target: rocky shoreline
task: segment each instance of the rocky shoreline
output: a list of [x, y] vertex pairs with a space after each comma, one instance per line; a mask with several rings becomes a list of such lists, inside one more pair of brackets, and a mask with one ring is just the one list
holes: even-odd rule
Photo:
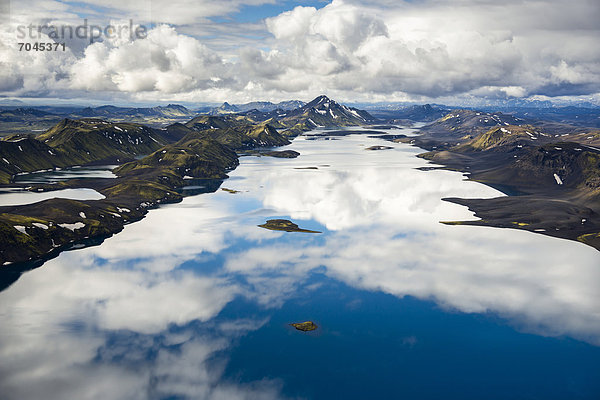
[[[495, 115], [465, 110], [452, 112], [445, 117], [422, 129], [421, 135], [414, 137], [380, 137], [389, 141], [409, 143], [428, 151], [418, 156], [442, 167], [432, 167], [464, 172], [467, 179], [485, 184], [502, 192], [507, 196], [488, 199], [474, 199], [448, 198], [443, 200], [468, 207], [481, 220], [475, 221], [443, 221], [443, 224], [484, 226], [525, 230], [531, 232], [580, 242], [600, 250], [600, 131], [578, 129], [571, 131], [561, 125], [560, 133], [546, 128], [522, 123], [512, 117], [500, 114]], [[497, 118], [496, 125], [488, 126], [489, 120]]]

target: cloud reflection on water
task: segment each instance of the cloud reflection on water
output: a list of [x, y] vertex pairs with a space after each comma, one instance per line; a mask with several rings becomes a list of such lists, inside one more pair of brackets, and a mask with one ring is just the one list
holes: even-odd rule
[[[226, 305], [239, 295], [266, 308], [282, 306], [316, 269], [355, 288], [432, 300], [442, 307], [469, 313], [494, 312], [522, 329], [544, 335], [568, 335], [600, 346], [599, 252], [580, 244], [515, 230], [440, 225], [439, 220], [468, 219], [473, 217], [464, 207], [440, 201], [445, 196], [486, 197], [499, 195], [494, 189], [463, 180], [461, 174], [445, 171], [421, 171], [413, 169], [426, 163], [413, 157], [417, 150], [404, 145], [388, 151], [370, 152], [362, 149], [376, 139], [353, 137], [331, 142], [296, 140], [291, 147], [303, 153], [299, 159], [244, 158], [226, 186], [247, 192], [235, 195], [223, 192], [186, 198], [182, 204], [161, 207], [100, 246], [66, 253], [37, 270], [27, 274], [0, 295], [0, 358], [10, 361], [0, 367], [0, 390], [11, 398], [32, 398], [45, 392], [48, 398], [154, 398], [172, 394], [201, 398], [277, 398], [281, 383], [268, 381], [242, 386], [220, 382], [222, 369], [215, 366], [216, 355], [235, 345], [236, 338], [265, 324], [269, 316], [215, 323], [215, 319]], [[274, 232], [255, 227], [273, 215], [315, 221], [328, 229], [321, 235]], [[329, 164], [316, 170], [299, 170], [294, 167]], [[190, 328], [190, 323], [213, 328], [209, 332]]]

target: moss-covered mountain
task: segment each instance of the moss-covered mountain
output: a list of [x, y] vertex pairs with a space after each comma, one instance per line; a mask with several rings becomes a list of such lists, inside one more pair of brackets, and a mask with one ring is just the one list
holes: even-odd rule
[[453, 150], [462, 152], [475, 151], [482, 151], [493, 150], [510, 151], [508, 147], [517, 148], [521, 148], [526, 145], [533, 145], [551, 142], [556, 140], [554, 136], [545, 132], [539, 128], [532, 125], [523, 125], [521, 126], [513, 125], [492, 128], [460, 146], [457, 147]]
[[239, 125], [258, 124], [267, 124], [276, 129], [284, 136], [293, 137], [318, 127], [338, 127], [368, 125], [378, 121], [366, 111], [341, 105], [325, 96], [320, 96], [306, 104], [295, 101], [285, 105], [289, 108], [294, 105], [300, 105], [296, 108], [289, 109], [275, 108], [254, 109], [243, 111], [237, 108], [227, 107], [226, 112], [221, 110], [214, 114], [219, 115], [205, 115], [197, 117], [185, 124], [189, 128], [197, 130], [232, 128]]
[[71, 154], [80, 163], [87, 163], [95, 161], [120, 157], [126, 159], [152, 152], [165, 145], [167, 141], [154, 130], [143, 125], [126, 123], [112, 123], [97, 119], [89, 119], [75, 120], [65, 119], [49, 130], [35, 137], [60, 152]]
[[167, 134], [171, 137], [180, 137], [180, 140], [188, 140], [208, 137], [213, 139], [236, 150], [247, 149], [264, 146], [280, 146], [290, 144], [289, 140], [280, 134], [273, 126], [268, 123], [262, 122], [257, 122], [247, 116], [241, 115], [223, 115], [219, 116], [203, 115], [195, 118], [184, 124], [176, 124], [169, 126], [164, 129]]
[[[576, 189], [587, 192], [586, 196], [591, 195], [599, 190], [598, 179], [600, 173], [599, 150], [586, 142], [594, 141], [594, 137], [578, 134], [568, 136], [551, 134], [534, 125], [508, 125], [490, 129], [461, 144], [441, 150], [432, 151], [419, 156], [427, 159], [448, 165], [454, 168], [467, 169], [471, 172], [472, 177], [483, 182], [510, 186], [529, 193], [546, 192], [550, 186], [552, 191]], [[561, 188], [554, 188], [557, 184]]]
[[0, 183], [6, 184], [11, 182], [14, 176], [19, 173], [103, 162], [124, 162], [137, 156], [150, 153], [162, 147], [169, 142], [169, 137], [161, 136], [159, 131], [138, 124], [122, 123], [115, 123], [94, 119], [74, 120], [64, 119], [47, 131], [37, 136], [29, 135], [17, 135], [9, 136], [0, 140]]
[[227, 178], [226, 172], [238, 165], [237, 155], [231, 148], [207, 137], [200, 139], [192, 139], [165, 146], [142, 159], [125, 164], [115, 169], [118, 179], [87, 181], [85, 185], [93, 188], [107, 197], [103, 200], [79, 201], [60, 199], [52, 199], [39, 203], [10, 207], [0, 207], [0, 265], [7, 262], [14, 263], [23, 263], [57, 252], [69, 244], [95, 237], [105, 237], [120, 231], [124, 224], [142, 218], [149, 208], [157, 204], [176, 202], [182, 200], [182, 195], [175, 190], [179, 187], [183, 186], [186, 178]]
[[[23, 263], [43, 256], [48, 253], [53, 254], [68, 244], [94, 236], [106, 236], [120, 231], [124, 224], [140, 218], [154, 205], [180, 201], [183, 197], [176, 189], [184, 185], [187, 178], [209, 179], [223, 179], [227, 177], [227, 172], [238, 165], [238, 157], [234, 148], [256, 147], [263, 145], [271, 146], [290, 143], [273, 128], [266, 125], [242, 125], [224, 129], [212, 129], [196, 131], [186, 127], [177, 127], [188, 133], [185, 137], [177, 142], [163, 146], [140, 159], [126, 163], [115, 169], [118, 179], [86, 181], [86, 187], [92, 187], [107, 197], [98, 201], [72, 201], [53, 199], [41, 203], [0, 208], [0, 236], [4, 235], [5, 239], [0, 246], [0, 263], [11, 262]], [[44, 142], [29, 137], [32, 146], [41, 147], [38, 153], [47, 149], [62, 154], [78, 133], [67, 130], [58, 130], [45, 133], [43, 138], [57, 147], [51, 147]], [[112, 134], [98, 136], [95, 128], [84, 130], [84, 135], [121, 144], [127, 139], [127, 143], [135, 143], [136, 136], [118, 137]], [[132, 132], [131, 127], [117, 124], [126, 133]], [[128, 144], [124, 146], [125, 151], [131, 151]], [[83, 121], [86, 128], [89, 121]], [[73, 182], [73, 187], [77, 187], [77, 182]], [[64, 136], [57, 133], [65, 132]]]
[[[227, 170], [235, 168], [238, 164], [238, 157], [234, 150], [209, 137], [185, 139], [177, 143], [166, 146], [139, 160], [127, 163], [113, 170], [118, 176], [138, 179], [142, 177], [163, 184], [166, 176], [170, 180], [174, 177], [179, 179], [190, 178], [225, 178]], [[173, 188], [179, 185], [168, 185]]]
[[202, 115], [192, 119], [184, 124], [188, 128], [195, 131], [199, 131], [211, 129], [226, 129], [235, 126], [252, 124], [254, 121], [248, 119], [243, 116], [237, 115], [222, 115], [218, 116], [206, 115]]
[[180, 140], [188, 134], [190, 133], [191, 129], [181, 123], [175, 123], [162, 128], [158, 129], [158, 133], [169, 143], [174, 143]]
[[221, 129], [210, 129], [190, 132], [181, 141], [207, 137], [236, 150], [250, 149], [257, 147], [268, 147], [281, 146], [289, 144], [289, 140], [280, 134], [275, 128], [268, 124], [263, 123], [254, 125], [233, 125], [227, 128]]
[[59, 251], [75, 242], [96, 237], [107, 237], [122, 230], [125, 223], [139, 220], [146, 213], [145, 209], [120, 207], [108, 200], [90, 201], [81, 201], [62, 199], [52, 199], [41, 202], [23, 206], [3, 207], [0, 216], [0, 265], [11, 263], [20, 263], [54, 255]]
[[435, 142], [439, 145], [455, 145], [462, 142], [468, 141], [494, 127], [502, 127], [512, 125], [517, 126], [525, 124], [524, 120], [506, 114], [467, 110], [454, 110], [432, 123], [421, 128], [422, 137], [420, 139], [427, 149], [433, 146], [427, 144], [427, 141]]
[[228, 102], [224, 102], [221, 106], [217, 107], [214, 108], [210, 110], [209, 115], [216, 115], [229, 114], [238, 113], [241, 111], [237, 106], [229, 104]]
[[[445, 140], [455, 132], [439, 133], [426, 132], [423, 136], [414, 140], [418, 144], [425, 143], [434, 150], [419, 156], [452, 169], [469, 172], [469, 179], [488, 184], [511, 195], [518, 194], [518, 198], [502, 197], [494, 199], [449, 199], [456, 203], [466, 205], [480, 217], [481, 221], [453, 222], [463, 224], [515, 228], [580, 241], [600, 249], [600, 149], [596, 146], [599, 140], [596, 134], [577, 130], [565, 133], [547, 132], [547, 125], [505, 125], [503, 121], [501, 126], [493, 127], [484, 132], [463, 137], [453, 143]], [[459, 118], [453, 115], [450, 119]]]
[[0, 184], [9, 184], [16, 174], [32, 171], [51, 169], [58, 167], [64, 167], [76, 164], [76, 160], [69, 155], [58, 151], [44, 143], [37, 140], [32, 136], [12, 136], [0, 140]]
[[[491, 165], [488, 169], [477, 174], [477, 179], [487, 182], [510, 185], [528, 193], [553, 193], [558, 198], [562, 193], [581, 198], [600, 200], [600, 151], [572, 142], [558, 142], [539, 146], [525, 146], [517, 151], [502, 164], [495, 166]], [[595, 207], [600, 207], [600, 202]]]
[[94, 108], [88, 107], [73, 113], [71, 117], [82, 118], [100, 118], [112, 120], [135, 120], [151, 118], [176, 119], [193, 117], [196, 114], [182, 105], [172, 104], [165, 106], [161, 106], [141, 108], [121, 107], [106, 105]]

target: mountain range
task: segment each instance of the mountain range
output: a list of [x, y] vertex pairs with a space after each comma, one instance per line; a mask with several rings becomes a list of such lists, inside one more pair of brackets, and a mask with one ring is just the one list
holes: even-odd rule
[[[449, 221], [450, 224], [473, 224], [521, 229], [580, 241], [600, 249], [600, 131], [551, 121], [541, 122], [505, 113], [468, 110], [445, 110], [441, 107], [429, 105], [405, 108], [390, 119], [380, 120], [367, 111], [340, 104], [324, 95], [291, 110], [265, 108], [214, 115], [193, 115], [160, 127], [112, 120], [137, 115], [152, 121], [156, 118], [182, 118], [190, 111], [175, 105], [143, 109], [106, 106], [80, 110], [89, 117], [74, 119], [64, 117], [42, 133], [9, 135], [0, 140], [0, 183], [9, 184], [18, 173], [96, 163], [118, 163], [115, 179], [60, 182], [54, 185], [33, 185], [30, 190], [53, 190], [65, 188], [91, 187], [105, 196], [104, 200], [86, 201], [51, 199], [41, 203], [1, 208], [0, 213], [0, 236], [4, 237], [0, 251], [0, 263], [12, 262], [25, 263], [54, 254], [78, 241], [109, 236], [123, 229], [124, 224], [143, 218], [149, 208], [161, 203], [181, 201], [183, 195], [177, 190], [189, 179], [223, 179], [238, 163], [238, 153], [257, 148], [287, 145], [294, 136], [316, 129], [325, 134], [343, 134], [343, 127], [358, 126], [372, 127], [369, 134], [376, 134], [373, 125], [413, 118], [423, 120], [441, 116], [422, 128], [419, 136], [381, 135], [384, 139], [411, 143], [430, 151], [419, 156], [447, 168], [469, 172], [469, 178], [520, 196], [517, 202], [512, 195], [491, 199], [446, 199], [467, 206], [483, 219], [475, 221]], [[48, 118], [48, 111], [19, 108], [4, 116], [8, 118]], [[62, 228], [77, 223], [84, 224], [85, 228], [73, 230]]]
[[78, 116], [83, 117], [105, 117], [114, 118], [121, 117], [132, 118], [149, 117], [182, 118], [191, 117], [196, 114], [183, 106], [174, 104], [170, 104], [166, 106], [160, 106], [148, 108], [126, 108], [107, 105], [93, 108], [89, 107], [83, 109], [78, 112], [70, 114], [74, 117]]
[[[122, 163], [140, 155], [152, 153], [163, 146], [191, 137], [209, 137], [236, 150], [265, 146], [278, 146], [290, 143], [284, 136], [293, 136], [318, 126], [326, 127], [360, 125], [374, 121], [373, 117], [364, 111], [349, 108], [321, 95], [309, 103], [287, 113], [254, 111], [248, 114], [206, 115], [197, 116], [182, 124], [178, 122], [162, 128], [154, 128], [132, 122], [113, 122], [95, 117], [90, 119], [89, 115], [127, 116], [133, 114], [151, 116], [179, 116], [189, 114], [189, 110], [177, 105], [144, 109], [134, 108], [127, 109], [110, 106], [83, 109], [81, 113], [85, 118], [77, 119], [65, 118], [46, 131], [38, 135], [11, 135], [0, 141], [0, 157], [4, 158], [0, 166], [0, 182], [7, 184], [15, 174], [24, 172], [92, 163]], [[11, 115], [24, 117], [53, 115], [44, 111], [21, 108], [11, 111]]]
[[390, 122], [395, 123], [405, 124], [410, 121], [431, 122], [443, 117], [451, 110], [449, 107], [437, 105], [426, 104], [424, 105], [413, 105], [398, 107], [384, 107], [371, 109], [367, 109], [374, 117], [387, 120]]
[[305, 103], [298, 100], [293, 100], [289, 101], [285, 101], [277, 103], [267, 102], [253, 102], [242, 104], [236, 104], [234, 105], [224, 102], [221, 106], [210, 109], [206, 114], [213, 115], [218, 115], [236, 113], [243, 113], [255, 110], [261, 112], [271, 112], [277, 110], [281, 110], [286, 111], [295, 109], [303, 106]]

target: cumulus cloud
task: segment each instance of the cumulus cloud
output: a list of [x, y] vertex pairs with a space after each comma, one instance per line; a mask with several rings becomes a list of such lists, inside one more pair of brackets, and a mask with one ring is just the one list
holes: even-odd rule
[[204, 88], [216, 85], [217, 77], [220, 81], [230, 78], [227, 69], [220, 56], [211, 51], [194, 38], [177, 34], [174, 28], [163, 25], [149, 31], [147, 38], [139, 40], [122, 42], [121, 40], [100, 42], [92, 44], [86, 48], [84, 56], [71, 66], [72, 87], [76, 89], [93, 90], [117, 90], [130, 92], [153, 91], [168, 93], [175, 93], [197, 88]]
[[[138, 14], [141, 22], [148, 20], [169, 23], [152, 28], [145, 39], [105, 40], [78, 50], [74, 44], [70, 57], [40, 62], [37, 74], [44, 76], [42, 88], [29, 85], [25, 76], [34, 55], [16, 54], [13, 49], [0, 48], [5, 66], [0, 91], [5, 95], [29, 95], [46, 91], [62, 92], [66, 90], [97, 93], [123, 92], [139, 99], [232, 100], [306, 98], [325, 92], [345, 100], [370, 98], [389, 99], [431, 98], [455, 96], [506, 97], [600, 94], [600, 50], [598, 46], [600, 6], [596, 1], [507, 1], [500, 4], [486, 0], [428, 0], [421, 2], [374, 0], [370, 1], [336, 0], [319, 9], [301, 5], [265, 20], [261, 32], [260, 24], [246, 25], [252, 34], [247, 35], [227, 22], [240, 39], [236, 46], [236, 39], [206, 18], [230, 15], [245, 6], [265, 4], [267, 0], [235, 0], [220, 2], [178, 0], [174, 2], [140, 0], [132, 2], [106, 1], [101, 9], [110, 11], [114, 17], [127, 19]], [[75, 12], [59, 2], [44, 2], [44, 10], [56, 9], [56, 20], [72, 20]], [[15, 11], [15, 18], [22, 20], [27, 15]], [[43, 21], [42, 14], [35, 12], [33, 17]], [[85, 0], [79, 7], [87, 8]]]
[[[64, 51], [57, 52], [49, 51], [20, 51], [18, 40], [8, 25], [0, 27], [0, 91], [6, 93], [27, 93], [43, 97], [55, 91], [66, 89], [68, 85], [68, 66], [77, 59], [68, 48]], [[37, 41], [27, 39], [20, 42], [32, 44]], [[46, 42], [53, 42], [43, 35], [41, 41]]]
[[[589, 37], [598, 36], [600, 31], [592, 22], [600, 7], [592, 2], [581, 3], [572, 10], [573, 5], [562, 2], [548, 4], [515, 2], [504, 3], [500, 6], [486, 1], [447, 2], [443, 1], [412, 4], [405, 2], [357, 2], [336, 0], [322, 9], [298, 8], [268, 20], [267, 27], [278, 40], [278, 46], [291, 46], [292, 60], [287, 67], [307, 76], [307, 82], [317, 82], [317, 86], [361, 92], [388, 93], [401, 92], [432, 97], [478, 92], [485, 88], [508, 97], [517, 97], [540, 93], [553, 95], [551, 86], [577, 78], [577, 85], [587, 85], [586, 93], [599, 91], [600, 83], [598, 69], [600, 54], [589, 41]], [[328, 70], [335, 73], [335, 77], [323, 77], [321, 73], [313, 74], [313, 54], [317, 54], [328, 64], [335, 64], [338, 68]], [[589, 29], [583, 32], [574, 30], [577, 20]], [[555, 45], [570, 38], [575, 46]], [[566, 59], [577, 68], [565, 71]], [[522, 15], [540, 15], [535, 20], [525, 19]], [[325, 56], [319, 54], [318, 49], [330, 47]], [[557, 82], [558, 77], [564, 77], [568, 73], [568, 79]]]

